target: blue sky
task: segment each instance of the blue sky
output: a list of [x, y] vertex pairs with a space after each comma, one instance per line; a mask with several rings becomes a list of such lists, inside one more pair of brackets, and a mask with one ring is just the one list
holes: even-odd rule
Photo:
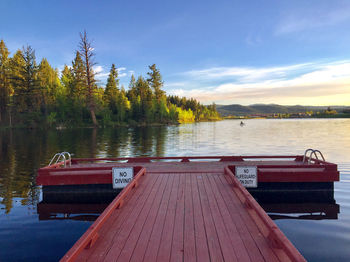
[[350, 1], [311, 1], [232, 1], [68, 1], [30, 1], [0, 0], [0, 38], [4, 40], [12, 54], [24, 45], [29, 44], [36, 50], [37, 60], [46, 57], [53, 66], [61, 69], [65, 63], [70, 65], [79, 41], [79, 32], [86, 30], [95, 47], [100, 83], [104, 83], [111, 65], [114, 62], [120, 70], [120, 81], [127, 87], [131, 73], [146, 75], [148, 65], [155, 63], [161, 71], [165, 83], [164, 88], [167, 93], [194, 97], [206, 104], [213, 102], [220, 104], [243, 104], [266, 103], [323, 105], [350, 104]]

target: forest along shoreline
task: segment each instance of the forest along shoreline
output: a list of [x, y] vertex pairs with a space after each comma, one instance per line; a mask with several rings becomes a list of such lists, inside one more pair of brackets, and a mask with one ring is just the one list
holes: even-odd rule
[[62, 72], [52, 67], [45, 57], [37, 65], [35, 51], [29, 44], [11, 55], [4, 41], [0, 40], [0, 127], [38, 128], [49, 127], [63, 128], [80, 127], [104, 127], [127, 126], [162, 125], [221, 120], [215, 104], [206, 106], [201, 104], [196, 99], [167, 95], [163, 88], [164, 83], [160, 71], [155, 64], [150, 65], [147, 77], [131, 75], [130, 81], [127, 91], [124, 86], [119, 84], [119, 71], [115, 64], [111, 65], [106, 85], [100, 85], [96, 79], [95, 60], [95, 53], [85, 31], [80, 36], [80, 41], [73, 61], [69, 64], [64, 65]]

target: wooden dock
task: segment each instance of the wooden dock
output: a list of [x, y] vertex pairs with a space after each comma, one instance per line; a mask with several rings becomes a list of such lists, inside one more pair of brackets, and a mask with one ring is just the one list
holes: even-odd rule
[[145, 168], [140, 168], [134, 178], [113, 201], [83, 235], [65, 255], [60, 261], [236, 261], [306, 261], [302, 256], [237, 179], [229, 167], [215, 169], [205, 168], [185, 171], [173, 169], [165, 170], [149, 170]]

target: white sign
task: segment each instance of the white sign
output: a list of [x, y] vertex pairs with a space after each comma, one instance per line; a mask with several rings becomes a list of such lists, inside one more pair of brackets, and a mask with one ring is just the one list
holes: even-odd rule
[[127, 186], [129, 182], [131, 182], [133, 178], [133, 168], [117, 168], [113, 167], [112, 170], [113, 189], [114, 188], [123, 188]]
[[255, 166], [236, 166], [235, 172], [236, 174], [237, 179], [241, 182], [242, 185], [247, 188], [256, 188], [257, 186], [257, 167]]

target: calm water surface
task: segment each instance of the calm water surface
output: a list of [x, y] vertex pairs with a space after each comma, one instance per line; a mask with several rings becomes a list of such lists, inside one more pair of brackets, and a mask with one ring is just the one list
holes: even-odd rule
[[314, 148], [322, 151], [327, 160], [338, 164], [341, 174], [341, 181], [335, 184], [333, 203], [322, 204], [322, 198], [317, 204], [290, 205], [292, 211], [281, 210], [274, 205], [272, 210], [264, 206], [280, 228], [309, 261], [350, 261], [350, 119], [310, 119], [305, 120], [247, 120], [245, 126], [241, 127], [239, 121], [229, 120], [218, 122], [209, 122], [163, 127], [105, 129], [97, 130], [89, 129], [50, 131], [26, 130], [4, 131], [0, 132], [0, 261], [58, 261], [85, 231], [106, 205], [95, 204], [79, 206], [80, 213], [73, 214], [70, 206], [45, 205], [41, 201], [41, 191], [35, 184], [36, 170], [40, 167], [45, 166], [56, 152], [69, 151], [76, 157], [109, 157], [154, 156], [213, 155], [276, 155], [302, 154], [306, 148]]

